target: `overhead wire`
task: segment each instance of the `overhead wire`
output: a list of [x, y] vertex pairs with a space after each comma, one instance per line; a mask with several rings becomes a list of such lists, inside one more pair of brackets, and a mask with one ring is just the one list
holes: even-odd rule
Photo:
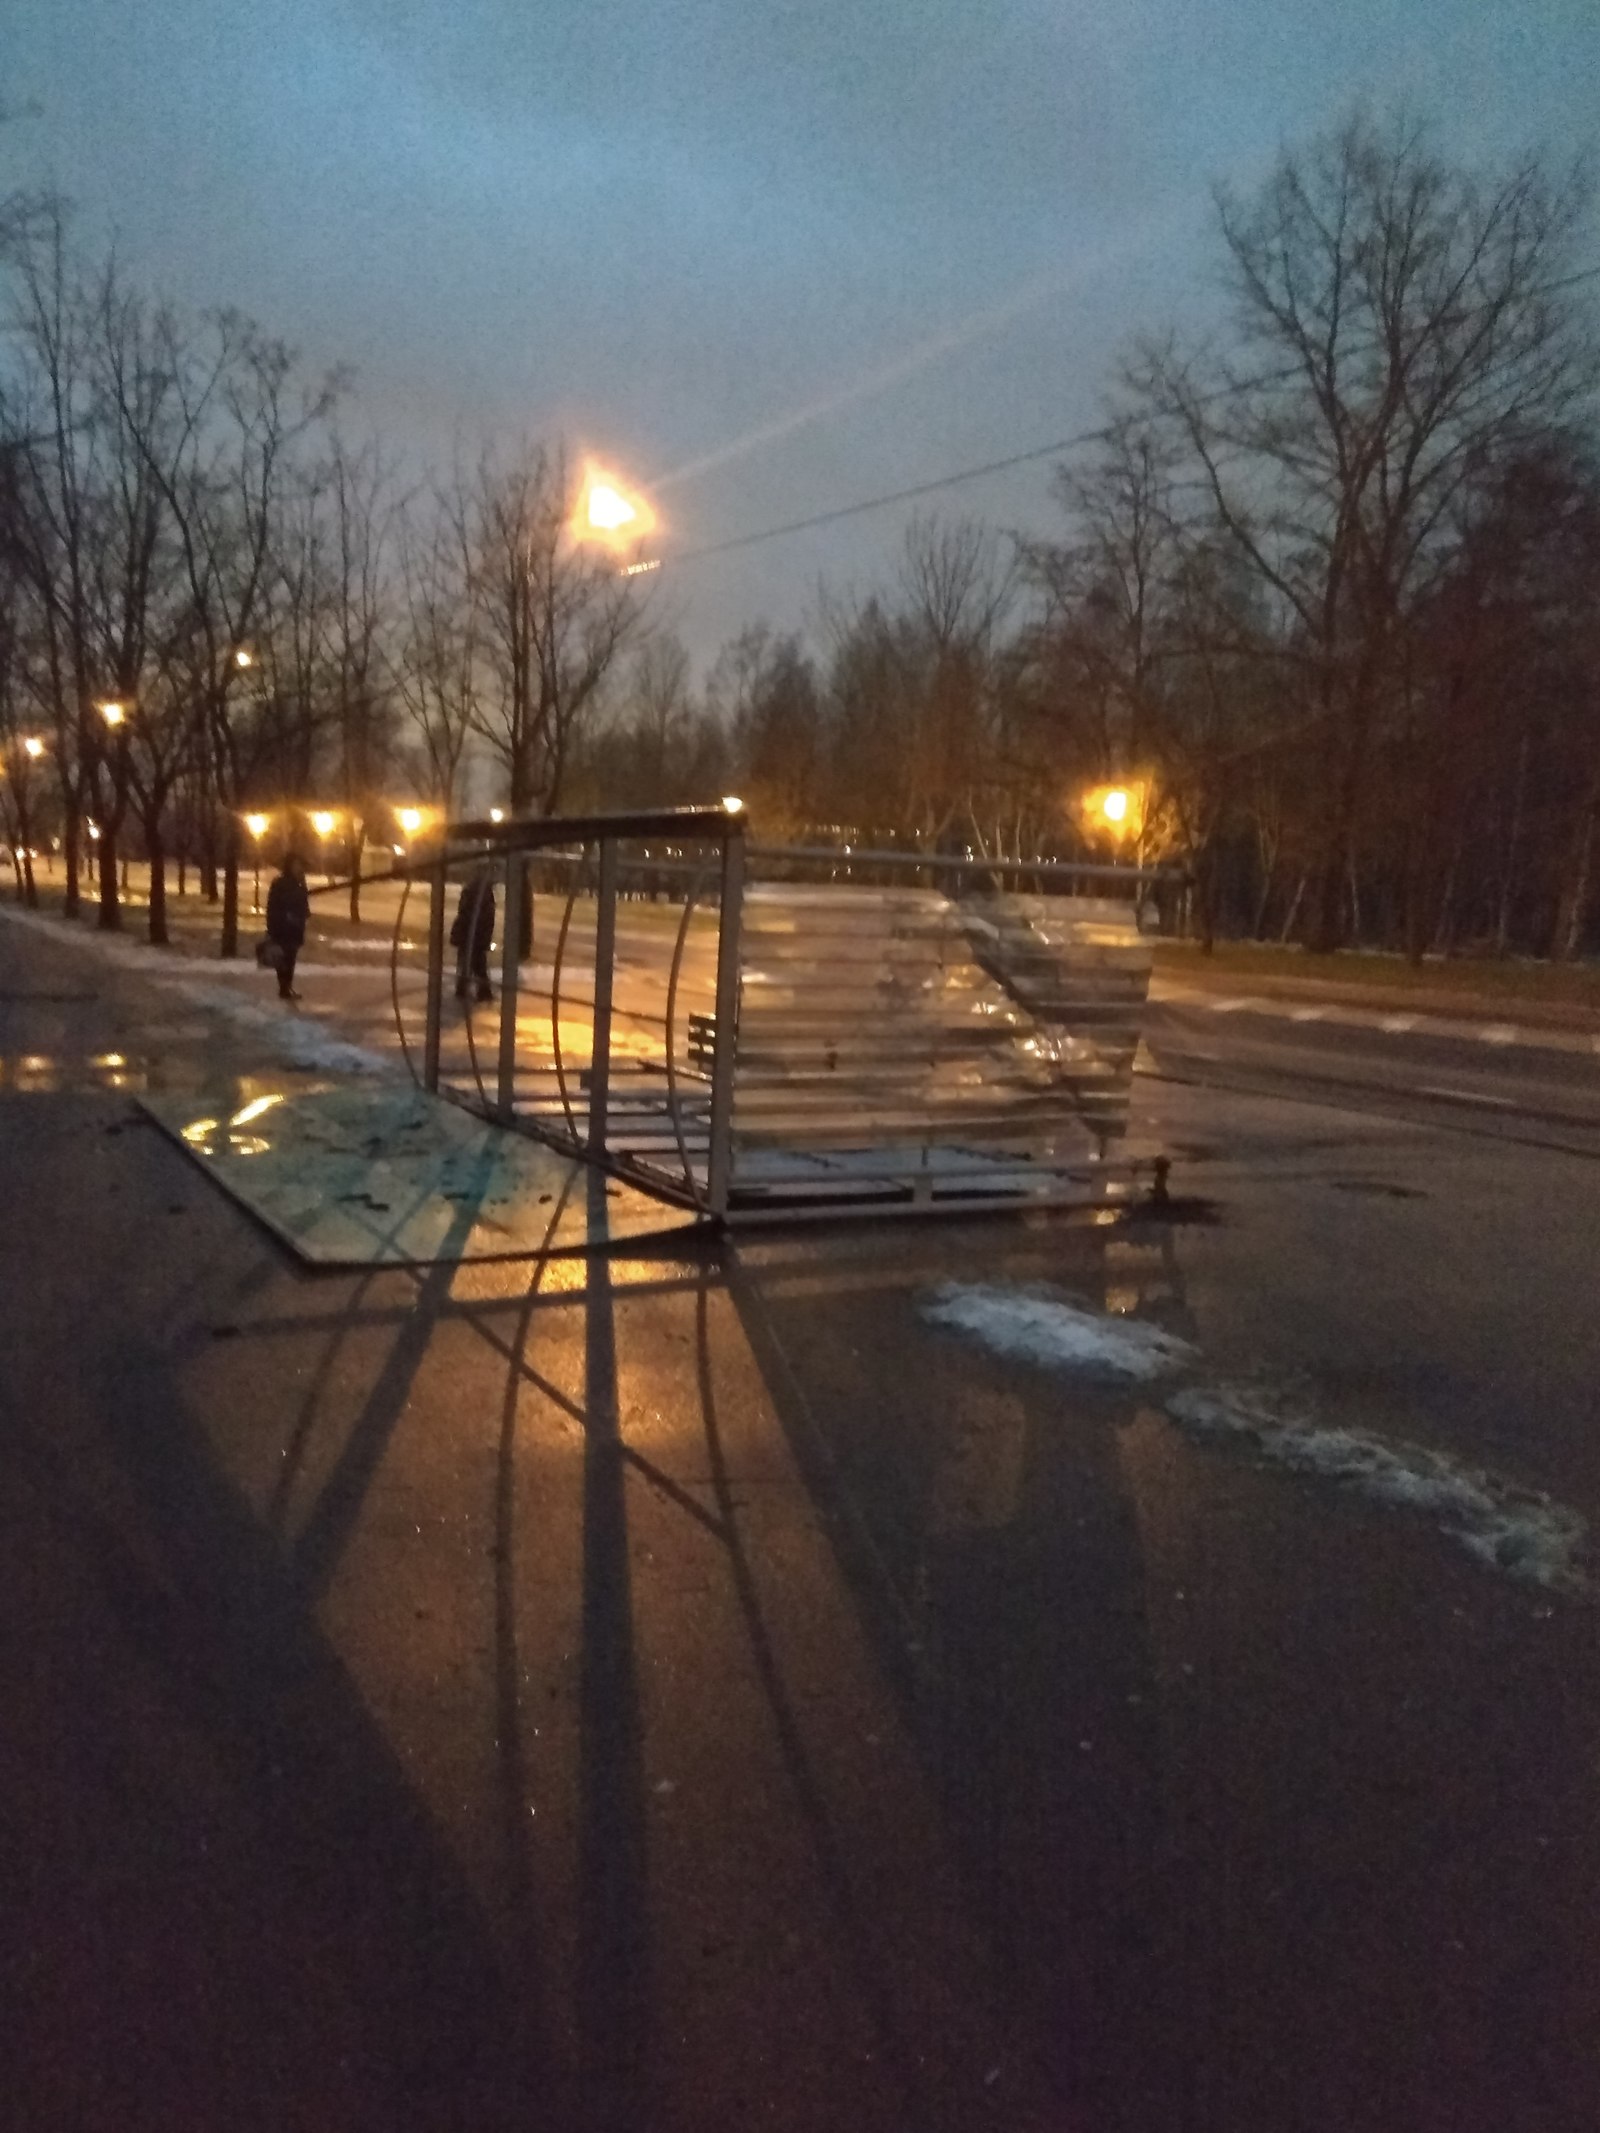
[[[718, 556], [912, 501], [1004, 471], [1112, 439], [1117, 425], [1107, 422], [1046, 443], [891, 491], [885, 492], [772, 526], [688, 549], [660, 560], [677, 566]], [[1301, 375], [1303, 366], [1297, 362], [1255, 378], [1232, 381], [1196, 398], [1196, 406]], [[1549, 296], [1600, 278], [1600, 264], [1562, 276], [1532, 293]]]

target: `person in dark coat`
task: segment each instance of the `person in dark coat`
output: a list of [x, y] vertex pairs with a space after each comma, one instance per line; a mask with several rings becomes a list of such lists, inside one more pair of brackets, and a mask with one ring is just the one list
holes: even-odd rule
[[303, 944], [309, 917], [309, 903], [304, 863], [298, 854], [290, 852], [283, 860], [280, 872], [270, 885], [266, 913], [266, 934], [277, 952], [275, 962], [280, 998], [299, 999], [293, 985], [296, 960]]
[[479, 868], [463, 885], [449, 939], [457, 951], [456, 996], [465, 999], [470, 979], [474, 982], [476, 1000], [490, 1002], [494, 997], [488, 974], [488, 957], [494, 935], [496, 908], [492, 874], [487, 868]]

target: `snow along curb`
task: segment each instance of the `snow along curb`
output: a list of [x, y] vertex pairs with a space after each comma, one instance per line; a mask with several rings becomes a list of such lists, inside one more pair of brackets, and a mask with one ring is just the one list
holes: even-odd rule
[[1202, 1380], [1196, 1367], [1202, 1359], [1193, 1345], [1145, 1322], [1090, 1311], [1045, 1286], [950, 1282], [923, 1298], [918, 1308], [930, 1322], [967, 1335], [997, 1354], [1104, 1385], [1141, 1386], [1182, 1379], [1162, 1395], [1163, 1412], [1174, 1426], [1195, 1442], [1238, 1449], [1264, 1462], [1344, 1487], [1383, 1507], [1424, 1516], [1484, 1564], [1522, 1581], [1577, 1594], [1588, 1587], [1580, 1562], [1588, 1530], [1581, 1515], [1549, 1498], [1423, 1446], [1328, 1424], [1273, 1403], [1263, 1390]]

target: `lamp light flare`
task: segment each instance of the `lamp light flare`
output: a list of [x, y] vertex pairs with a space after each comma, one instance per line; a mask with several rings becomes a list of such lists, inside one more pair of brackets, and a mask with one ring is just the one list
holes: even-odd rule
[[588, 493], [587, 515], [590, 526], [604, 532], [612, 532], [634, 523], [639, 515], [636, 508], [617, 490], [608, 483], [596, 483]]
[[405, 807], [396, 810], [396, 819], [400, 827], [407, 837], [413, 836], [422, 828], [425, 818], [423, 810], [415, 807]]
[[232, 657], [234, 666], [241, 670], [249, 669], [254, 663], [253, 653], [243, 646], [235, 648]]
[[505, 811], [502, 807], [492, 806], [489, 810], [489, 820], [495, 824], [501, 824], [505, 819]]
[[25, 738], [23, 744], [24, 752], [30, 759], [38, 760], [45, 754], [45, 743], [39, 736], [31, 735]]
[[1119, 840], [1125, 837], [1142, 835], [1149, 790], [1145, 781], [1098, 786], [1085, 793], [1080, 803], [1083, 815], [1090, 827], [1108, 833]]
[[657, 526], [657, 514], [647, 499], [623, 480], [598, 464], [590, 463], [585, 468], [583, 483], [570, 527], [574, 538], [580, 541], [596, 541], [616, 548], [645, 539]]
[[316, 834], [321, 838], [325, 838], [334, 832], [339, 819], [335, 812], [326, 810], [312, 811], [309, 819]]
[[96, 708], [107, 726], [114, 728], [121, 725], [125, 720], [127, 713], [126, 707], [121, 701], [112, 699], [100, 702]]
[[263, 813], [252, 813], [245, 816], [245, 823], [251, 837], [258, 841], [265, 835], [270, 825], [270, 816]]
[[729, 795], [722, 798], [721, 804], [725, 812], [731, 815], [741, 814], [744, 810], [744, 803], [741, 797]]

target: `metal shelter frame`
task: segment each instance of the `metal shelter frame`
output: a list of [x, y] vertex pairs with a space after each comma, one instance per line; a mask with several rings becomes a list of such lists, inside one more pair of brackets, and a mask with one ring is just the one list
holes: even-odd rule
[[[408, 1041], [399, 988], [403, 898], [391, 964], [400, 1039], [419, 1083], [502, 1125], [532, 1133], [718, 1223], [875, 1213], [1079, 1204], [1131, 1188], [1133, 1165], [1108, 1161], [1108, 1140], [1120, 1132], [1149, 959], [1132, 924], [1073, 891], [1135, 890], [1167, 872], [1086, 861], [1008, 861], [952, 854], [747, 844], [743, 811], [729, 806], [452, 823], [404, 872], [431, 887], [419, 1064]], [[997, 911], [1055, 1030], [1116, 1024], [1112, 1055], [1071, 1034], [1074, 1061], [1024, 1088], [1015, 1071], [996, 1072], [997, 1034], [1041, 1029], [970, 966], [947, 998], [914, 999], [904, 1023], [879, 1009], [901, 966], [948, 958], [956, 904]], [[491, 1031], [467, 1008], [446, 1070], [447, 899], [458, 882], [469, 930], [480, 898], [500, 885], [501, 989]], [[944, 1041], [943, 1079], [900, 1072], [897, 1028]], [[630, 920], [627, 958], [618, 966], [618, 903], [666, 897], [666, 925]], [[1068, 1159], [1051, 1136], [1040, 1163], [1019, 1142], [1041, 1117], [1059, 1134], [1081, 1125], [1085, 1150]], [[835, 1078], [813, 1071], [823, 1013], [854, 1061]], [[1062, 919], [1075, 912], [1096, 942], [1063, 979]], [[562, 912], [551, 942], [545, 920], [530, 965], [531, 895]], [[741, 1034], [741, 989], [756, 984]], [[713, 905], [716, 955], [707, 954]], [[907, 1154], [922, 1140], [921, 1169]]]

